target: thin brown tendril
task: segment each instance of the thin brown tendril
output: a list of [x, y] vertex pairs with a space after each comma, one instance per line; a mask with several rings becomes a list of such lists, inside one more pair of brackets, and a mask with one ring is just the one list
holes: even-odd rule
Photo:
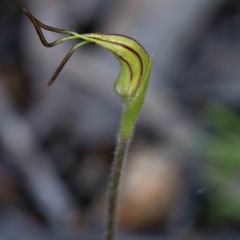
[[[48, 47], [52, 47], [57, 45], [58, 44], [67, 40], [69, 40], [79, 38], [78, 36], [75, 36], [71, 34], [71, 32], [61, 29], [51, 27], [46, 25], [42, 23], [38, 20], [25, 8], [23, 8], [24, 13], [27, 15], [33, 24], [40, 39], [40, 40], [44, 46]], [[88, 41], [84, 41], [74, 46], [68, 53], [64, 58], [59, 66], [56, 70], [54, 74], [50, 80], [47, 85], [50, 86], [51, 86], [56, 79], [68, 60], [77, 48], [88, 43]], [[50, 43], [48, 43], [41, 29], [42, 28], [46, 30], [58, 33], [67, 34], [72, 35], [67, 37], [58, 39]]]
[[75, 51], [74, 47], [73, 47], [64, 58], [57, 69], [56, 70], [53, 75], [49, 82], [48, 82], [47, 86], [51, 86], [58, 76], [61, 71], [65, 65], [66, 63], [74, 52]]
[[40, 40], [44, 46], [48, 47], [52, 47], [57, 45], [58, 44], [62, 42], [62, 39], [59, 39], [54, 41], [50, 43], [48, 43], [41, 29], [42, 28], [46, 30], [58, 33], [67, 34], [71, 34], [68, 31], [61, 29], [51, 27], [46, 25], [42, 23], [38, 20], [25, 8], [23, 8], [24, 13], [27, 15], [33, 24], [35, 28], [40, 39]]
[[66, 63], [77, 48], [88, 43], [89, 42], [85, 41], [83, 42], [82, 42], [74, 46], [68, 53], [64, 58], [59, 66], [56, 70], [52, 77], [48, 83], [48, 84], [46, 85], [51, 86], [58, 76], [61, 71], [65, 65]]

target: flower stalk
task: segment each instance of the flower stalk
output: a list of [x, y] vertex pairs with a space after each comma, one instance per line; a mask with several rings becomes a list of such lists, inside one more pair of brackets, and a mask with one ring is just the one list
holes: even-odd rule
[[[135, 125], [143, 105], [150, 77], [153, 57], [149, 57], [146, 51], [138, 42], [131, 38], [126, 36], [115, 34], [100, 34], [96, 33], [80, 34], [73, 32], [48, 26], [42, 23], [38, 20], [24, 7], [23, 10], [33, 24], [40, 39], [40, 40], [45, 47], [53, 47], [61, 43], [69, 40], [78, 39], [83, 40], [71, 49], [64, 58], [48, 83], [48, 87], [53, 83], [71, 56], [78, 48], [89, 43], [94, 43], [112, 52], [119, 62], [120, 66], [120, 72], [114, 86], [115, 91], [119, 95], [123, 102], [123, 111], [120, 123], [116, 148], [111, 174], [109, 187], [107, 219], [106, 240], [114, 240], [117, 211], [117, 204], [119, 188], [121, 179], [121, 175], [127, 156], [129, 145], [134, 132]], [[56, 40], [50, 43], [48, 43], [42, 31], [42, 29], [62, 34], [67, 34], [68, 36]]]
[[116, 220], [117, 211], [118, 195], [120, 183], [122, 172], [124, 168], [124, 164], [127, 158], [128, 150], [130, 143], [131, 139], [127, 140], [122, 140], [120, 136], [118, 136], [116, 147], [115, 154], [113, 161], [111, 174], [109, 184], [108, 202], [107, 217], [108, 215], [107, 221], [107, 225], [106, 240], [112, 240], [114, 239]]

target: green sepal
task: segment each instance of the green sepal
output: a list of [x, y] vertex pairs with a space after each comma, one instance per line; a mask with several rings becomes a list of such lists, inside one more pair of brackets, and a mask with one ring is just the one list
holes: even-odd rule
[[120, 64], [120, 72], [118, 77], [115, 83], [115, 89], [119, 96], [125, 99], [134, 98], [139, 86], [142, 82], [149, 62], [149, 57], [145, 50], [138, 42], [133, 39], [126, 36], [114, 34], [98, 34], [94, 33], [88, 34], [77, 34], [72, 32], [72, 34], [75, 34], [84, 40], [94, 43], [102, 47], [111, 51], [115, 55], [118, 60]]
[[134, 99], [130, 100], [125, 100], [125, 105], [124, 112], [123, 112], [120, 124], [120, 135], [123, 140], [125, 140], [130, 139], [133, 134], [136, 122], [142, 108], [146, 93], [150, 77], [152, 66], [153, 60], [153, 56], [151, 56], [145, 75], [142, 83], [137, 91]]

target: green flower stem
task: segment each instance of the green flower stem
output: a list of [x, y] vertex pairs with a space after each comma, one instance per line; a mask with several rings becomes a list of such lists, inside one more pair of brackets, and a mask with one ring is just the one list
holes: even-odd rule
[[129, 140], [124, 140], [119, 136], [118, 135], [117, 143], [117, 147], [115, 152], [115, 156], [114, 156], [112, 169], [110, 178], [109, 191], [108, 199], [107, 226], [106, 240], [113, 240], [114, 238], [115, 232], [116, 218], [117, 204], [119, 188], [122, 171], [123, 171], [124, 163], [126, 159], [130, 142], [130, 138]]
[[121, 120], [120, 126], [115, 153], [111, 174], [109, 188], [108, 202], [107, 223], [107, 227], [106, 240], [114, 240], [116, 219], [117, 211], [117, 204], [119, 188], [120, 187], [121, 175], [123, 171], [124, 165], [126, 161], [129, 147], [130, 143], [134, 130], [136, 122], [142, 108], [148, 85], [149, 81], [153, 58], [151, 57], [149, 65], [146, 74], [146, 81], [143, 81], [138, 90], [134, 99], [130, 100], [125, 100], [125, 105]]

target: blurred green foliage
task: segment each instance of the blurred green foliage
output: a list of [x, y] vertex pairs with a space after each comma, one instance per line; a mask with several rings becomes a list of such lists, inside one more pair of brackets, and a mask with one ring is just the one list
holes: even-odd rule
[[204, 118], [211, 130], [211, 133], [207, 140], [205, 149], [208, 161], [207, 166], [207, 179], [209, 186], [214, 186], [214, 189], [210, 192], [209, 199], [209, 217], [210, 223], [219, 225], [226, 225], [230, 227], [239, 223], [240, 223], [240, 118], [237, 113], [229, 108], [219, 104], [210, 104], [204, 111]]

